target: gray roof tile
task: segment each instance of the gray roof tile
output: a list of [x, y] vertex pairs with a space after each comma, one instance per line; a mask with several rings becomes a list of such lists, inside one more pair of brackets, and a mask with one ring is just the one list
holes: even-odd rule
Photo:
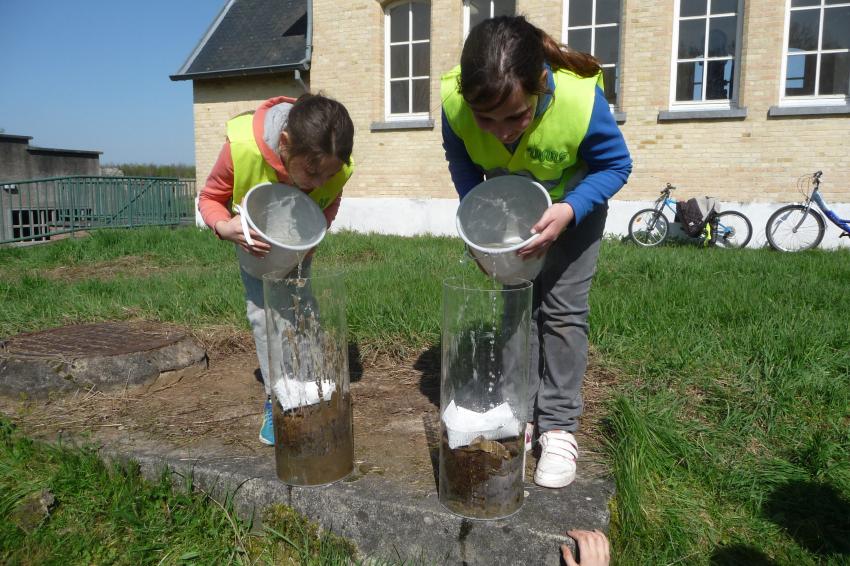
[[310, 63], [306, 60], [307, 0], [230, 0], [223, 9], [187, 60], [177, 73], [171, 76], [171, 80], [188, 80], [238, 75], [259, 74], [283, 70], [299, 69], [306, 70]]

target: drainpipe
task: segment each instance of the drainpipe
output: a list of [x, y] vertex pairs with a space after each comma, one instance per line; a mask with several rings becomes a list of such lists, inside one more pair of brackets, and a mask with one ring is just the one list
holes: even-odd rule
[[306, 84], [302, 78], [301, 73], [299, 69], [294, 69], [294, 79], [297, 84], [301, 87], [304, 93], [310, 92]]
[[299, 68], [294, 71], [294, 79], [302, 88], [305, 93], [310, 92], [301, 75], [301, 71], [308, 71], [311, 65], [313, 34], [313, 4], [312, 0], [306, 0], [307, 10], [307, 16], [305, 40], [305, 57], [298, 64]]

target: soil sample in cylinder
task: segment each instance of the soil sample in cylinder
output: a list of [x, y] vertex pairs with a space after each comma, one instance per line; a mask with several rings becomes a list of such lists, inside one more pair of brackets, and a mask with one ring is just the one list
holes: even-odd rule
[[275, 442], [276, 468], [279, 479], [290, 485], [313, 486], [331, 483], [347, 476], [353, 470], [353, 442], [351, 400], [350, 394], [335, 391], [329, 400], [284, 411], [278, 402], [274, 402], [273, 415]]
[[495, 441], [479, 436], [467, 445], [451, 449], [445, 431], [442, 436], [441, 453], [442, 463], [439, 481], [440, 501], [452, 512], [465, 517], [481, 519], [492, 519], [508, 516], [520, 508], [524, 495], [522, 476], [524, 442], [520, 435]]

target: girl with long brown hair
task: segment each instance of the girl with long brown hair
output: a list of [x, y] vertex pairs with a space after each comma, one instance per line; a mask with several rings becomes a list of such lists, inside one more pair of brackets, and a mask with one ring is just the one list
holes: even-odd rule
[[536, 436], [541, 452], [534, 478], [539, 485], [555, 488], [566, 486], [575, 479], [578, 450], [575, 434], [582, 409], [581, 387], [587, 363], [588, 298], [607, 214], [607, 201], [625, 184], [632, 166], [630, 155], [602, 90], [601, 67], [593, 57], [562, 46], [522, 16], [490, 18], [472, 29], [464, 44], [459, 66], [443, 77], [442, 88], [444, 146], [451, 176], [461, 198], [484, 178], [504, 174], [529, 176], [546, 187], [554, 203], [532, 229], [540, 236], [517, 253], [525, 257], [546, 255], [543, 269], [534, 282], [529, 407], [534, 420], [526, 429], [527, 450]]

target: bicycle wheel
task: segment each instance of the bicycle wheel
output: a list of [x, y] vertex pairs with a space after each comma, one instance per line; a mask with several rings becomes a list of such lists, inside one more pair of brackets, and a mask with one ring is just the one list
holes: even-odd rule
[[638, 211], [629, 221], [628, 233], [630, 238], [637, 244], [644, 247], [650, 247], [659, 245], [665, 240], [668, 234], [669, 225], [668, 221], [662, 212], [653, 208], [649, 208]]
[[714, 233], [713, 235], [714, 243], [717, 247], [734, 249], [737, 248], [744, 248], [750, 240], [752, 235], [752, 227], [751, 223], [747, 217], [738, 211], [725, 211], [717, 214], [713, 226]]
[[815, 211], [810, 209], [807, 211], [805, 206], [797, 204], [782, 206], [770, 216], [766, 226], [766, 235], [769, 245], [776, 250], [788, 252], [805, 250], [817, 247], [823, 239], [825, 232], [825, 224], [823, 218]]

